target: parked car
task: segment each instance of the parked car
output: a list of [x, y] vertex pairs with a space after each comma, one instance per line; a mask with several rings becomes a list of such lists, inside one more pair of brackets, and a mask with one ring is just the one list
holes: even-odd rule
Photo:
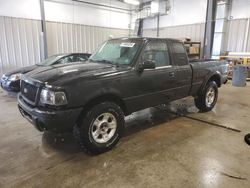
[[114, 147], [121, 137], [124, 127], [124, 116], [131, 114], [133, 112], [189, 96], [193, 96], [196, 105], [201, 111], [206, 112], [212, 110], [216, 103], [218, 96], [218, 89], [227, 79], [227, 73], [228, 65], [226, 61], [209, 60], [189, 61], [184, 47], [182, 42], [172, 39], [144, 38], [123, 38], [107, 40], [89, 59], [87, 63], [81, 64], [74, 63], [64, 66], [60, 65], [56, 65], [45, 71], [41, 70], [35, 72], [31, 72], [22, 77], [21, 86], [21, 91], [18, 97], [18, 106], [22, 115], [30, 121], [38, 130], [43, 131], [65, 132], [74, 130], [74, 132], [78, 133], [81, 144], [88, 150], [93, 153], [102, 153]]
[[82, 53], [64, 53], [66, 54], [62, 54], [54, 55], [43, 61], [34, 65], [21, 68], [11, 71], [3, 75], [0, 82], [1, 82], [1, 87], [5, 90], [9, 92], [19, 92], [20, 90], [20, 79], [22, 75], [34, 70], [35, 69], [42, 66], [53, 66], [57, 64], [65, 64], [74, 62], [79, 61], [83, 62], [87, 60], [90, 56], [92, 54]]

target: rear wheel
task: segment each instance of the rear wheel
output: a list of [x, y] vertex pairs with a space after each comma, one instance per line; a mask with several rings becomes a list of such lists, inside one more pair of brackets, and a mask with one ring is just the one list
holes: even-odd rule
[[93, 154], [97, 154], [105, 152], [111, 149], [116, 145], [120, 138], [123, 132], [124, 126], [124, 116], [123, 112], [119, 106], [114, 103], [110, 102], [105, 102], [95, 106], [90, 109], [86, 115], [82, 117], [82, 121], [79, 127], [79, 134], [81, 145], [82, 146]]
[[250, 145], [250, 133], [246, 135], [245, 135], [244, 139], [247, 144]]
[[217, 101], [218, 95], [218, 89], [217, 85], [214, 81], [210, 81], [206, 86], [203, 92], [195, 98], [195, 104], [197, 108], [203, 112], [211, 111], [214, 107]]

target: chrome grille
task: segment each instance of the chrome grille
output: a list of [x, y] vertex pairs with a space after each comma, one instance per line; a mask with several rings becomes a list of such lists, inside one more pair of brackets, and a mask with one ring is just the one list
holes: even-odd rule
[[36, 96], [38, 91], [38, 87], [22, 80], [21, 83], [21, 92], [22, 96], [28, 100], [29, 101], [33, 103], [35, 103], [36, 99]]

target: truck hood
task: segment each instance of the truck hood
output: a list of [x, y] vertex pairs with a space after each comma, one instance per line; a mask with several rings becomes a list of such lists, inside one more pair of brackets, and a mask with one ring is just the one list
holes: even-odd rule
[[74, 63], [57, 65], [47, 66], [42, 67], [44, 66], [39, 67], [32, 71], [26, 74], [27, 76], [45, 83], [45, 82], [49, 84], [55, 84], [59, 86], [63, 83], [77, 79], [81, 77], [92, 77], [97, 75], [101, 75], [109, 73], [113, 73], [118, 71], [114, 65], [107, 64], [101, 63], [96, 63], [87, 61], [86, 63], [78, 62]]

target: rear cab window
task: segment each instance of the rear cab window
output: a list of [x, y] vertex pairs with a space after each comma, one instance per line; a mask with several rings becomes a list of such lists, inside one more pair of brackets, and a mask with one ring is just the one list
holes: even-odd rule
[[172, 49], [172, 54], [174, 62], [174, 64], [180, 66], [184, 65], [188, 65], [188, 61], [187, 57], [186, 50], [181, 42], [176, 41], [172, 41], [171, 43]]

